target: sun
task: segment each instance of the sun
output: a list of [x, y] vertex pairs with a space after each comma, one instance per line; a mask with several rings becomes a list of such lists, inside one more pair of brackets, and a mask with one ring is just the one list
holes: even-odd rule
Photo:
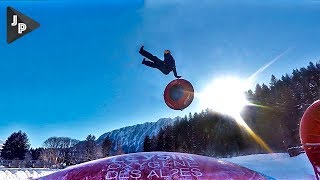
[[247, 81], [234, 77], [222, 77], [216, 79], [211, 83], [202, 91], [195, 95], [199, 98], [201, 109], [209, 108], [217, 112], [233, 116], [233, 117], [238, 116], [241, 111], [245, 106], [249, 104], [244, 92], [248, 89], [248, 85]]
[[247, 100], [245, 92], [250, 88], [251, 81], [250, 78], [247, 80], [242, 80], [238, 78], [234, 77], [222, 77], [216, 79], [211, 83], [202, 91], [194, 95], [199, 99], [201, 109], [209, 108], [219, 113], [228, 115], [234, 118], [235, 122], [244, 129], [245, 129], [256, 142], [268, 152], [272, 152], [271, 148], [265, 143], [259, 135], [255, 134], [253, 130], [248, 126], [240, 114], [244, 107], [248, 105], [254, 105]]

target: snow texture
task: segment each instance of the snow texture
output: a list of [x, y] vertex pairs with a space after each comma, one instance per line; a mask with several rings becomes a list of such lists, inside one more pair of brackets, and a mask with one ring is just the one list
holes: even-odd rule
[[291, 157], [287, 154], [283, 153], [276, 153], [272, 154], [258, 154], [254, 155], [242, 156], [230, 158], [224, 158], [220, 160], [232, 162], [248, 168], [274, 178], [279, 179], [315, 179], [313, 168], [306, 155], [307, 154], [301, 154], [295, 157]]
[[29, 168], [0, 168], [0, 179], [3, 180], [28, 180], [42, 177], [50, 174], [57, 171], [59, 170], [47, 169], [43, 169], [39, 168], [35, 169]]

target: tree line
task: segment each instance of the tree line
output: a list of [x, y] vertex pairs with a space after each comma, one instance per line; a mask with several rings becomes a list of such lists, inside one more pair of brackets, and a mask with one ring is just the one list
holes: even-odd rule
[[248, 137], [231, 117], [212, 112], [210, 109], [208, 109], [199, 113], [190, 114], [181, 119], [176, 121], [173, 126], [168, 126], [161, 129], [158, 135], [152, 137], [146, 136], [144, 140], [143, 148], [145, 152], [152, 151], [160, 151], [179, 152], [197, 154], [208, 156], [222, 157], [232, 155], [232, 156], [239, 155], [241, 151], [245, 150]]
[[107, 157], [116, 153], [122, 153], [122, 151], [118, 149], [119, 150], [115, 152], [111, 151], [114, 144], [108, 137], [104, 139], [102, 145], [96, 144], [96, 139], [94, 135], [88, 135], [85, 141], [81, 141], [67, 137], [51, 137], [44, 141], [43, 146], [35, 149], [31, 148], [27, 134], [21, 131], [12, 133], [5, 142], [2, 149], [0, 153], [0, 160], [19, 161], [41, 161], [43, 166], [52, 167], [62, 168], [68, 166], [77, 164], [93, 160], [100, 158]]

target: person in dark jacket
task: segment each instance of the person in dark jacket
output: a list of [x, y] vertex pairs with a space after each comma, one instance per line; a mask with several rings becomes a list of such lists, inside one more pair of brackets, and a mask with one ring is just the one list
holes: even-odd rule
[[[142, 46], [139, 51], [140, 54], [145, 57], [142, 62], [142, 64], [143, 64], [150, 67], [155, 68], [159, 70], [164, 74], [167, 75], [172, 71], [173, 71], [175, 77], [177, 78], [181, 78], [181, 76], [178, 76], [177, 73], [175, 63], [175, 61], [171, 54], [172, 53], [168, 50], [165, 50], [164, 53], [164, 59], [163, 61], [158, 58], [147, 51], [144, 50], [144, 46]], [[148, 59], [151, 61], [146, 60], [146, 58]]]

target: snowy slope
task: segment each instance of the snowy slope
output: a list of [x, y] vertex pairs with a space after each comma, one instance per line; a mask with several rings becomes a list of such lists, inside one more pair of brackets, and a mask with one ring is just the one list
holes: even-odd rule
[[315, 179], [314, 172], [312, 167], [305, 153], [295, 157], [291, 157], [287, 154], [281, 153], [275, 153], [273, 154], [258, 154], [254, 155], [242, 156], [230, 158], [222, 158], [221, 160], [232, 162], [248, 168], [264, 174], [272, 177], [278, 179], [293, 179], [297, 180], [308, 179]]
[[97, 140], [97, 144], [102, 144], [104, 137], [105, 139], [108, 135], [113, 142], [118, 142], [122, 145], [122, 149], [126, 152], [137, 152], [142, 151], [143, 143], [145, 136], [148, 135], [151, 137], [155, 135], [159, 132], [160, 128], [164, 128], [169, 125], [172, 125], [175, 120], [179, 119], [179, 117], [173, 119], [169, 118], [164, 118], [160, 119], [156, 122], [147, 122], [143, 124], [139, 124], [132, 126], [130, 126], [108, 132], [100, 136]]
[[[312, 167], [309, 162], [306, 154], [301, 154], [296, 157], [290, 157], [286, 154], [280, 153], [273, 154], [261, 154], [228, 158], [224, 158], [220, 160], [232, 162], [251, 169], [277, 179], [299, 180], [308, 179], [315, 179]], [[58, 170], [38, 169], [20, 169], [22, 170], [14, 169], [0, 169], [0, 180], [25, 180], [31, 177], [35, 178], [49, 174], [54, 172]]]

